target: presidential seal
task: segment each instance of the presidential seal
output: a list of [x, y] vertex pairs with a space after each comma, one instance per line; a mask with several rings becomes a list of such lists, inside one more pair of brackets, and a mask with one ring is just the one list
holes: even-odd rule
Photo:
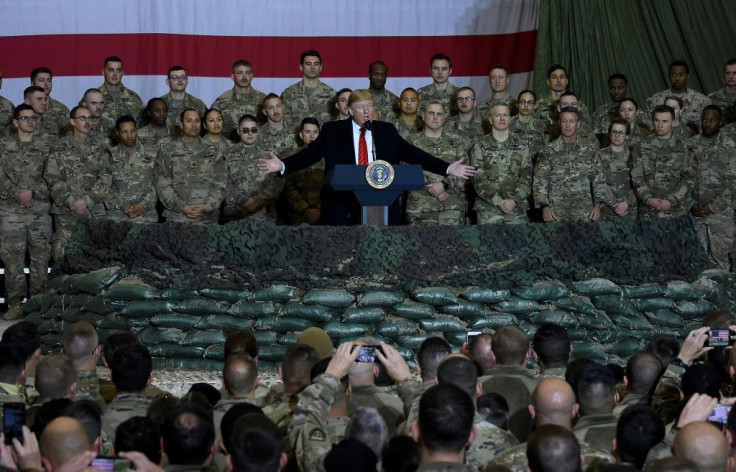
[[366, 179], [368, 184], [375, 189], [382, 189], [388, 187], [393, 181], [395, 173], [393, 166], [389, 163], [383, 160], [375, 160], [366, 167]]

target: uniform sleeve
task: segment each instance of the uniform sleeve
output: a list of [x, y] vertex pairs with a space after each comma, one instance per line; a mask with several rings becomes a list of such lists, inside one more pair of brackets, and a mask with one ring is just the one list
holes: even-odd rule
[[471, 149], [469, 153], [469, 163], [476, 168], [476, 174], [471, 180], [473, 184], [475, 191], [479, 198], [497, 207], [503, 199], [498, 194], [499, 185], [499, 180], [492, 177], [484, 156], [483, 147], [476, 143]]
[[546, 150], [543, 150], [540, 154], [535, 170], [533, 180], [533, 196], [535, 204], [539, 207], [550, 205], [548, 187], [549, 173], [548, 156]]
[[592, 185], [594, 201], [595, 204], [603, 204], [612, 207], [617, 203], [609, 185], [603, 171], [603, 160], [601, 150], [595, 152], [595, 155], [593, 161], [595, 164], [595, 172], [594, 172]]
[[158, 152], [154, 166], [154, 178], [156, 191], [159, 199], [164, 206], [170, 210], [180, 212], [182, 207], [186, 204], [177, 194], [173, 186], [173, 180], [171, 164], [166, 152], [162, 147]]
[[47, 162], [44, 176], [48, 185], [51, 197], [55, 205], [67, 208], [74, 200], [74, 199], [69, 190], [58, 163], [59, 154], [60, 150], [51, 154]]
[[686, 149], [680, 157], [680, 178], [677, 184], [673, 187], [673, 191], [665, 198], [673, 204], [681, 204], [689, 207], [689, 201], [692, 193], [698, 166], [696, 157], [694, 153]]
[[257, 192], [253, 197], [256, 202], [259, 206], [263, 206], [264, 204], [276, 201], [279, 197], [285, 185], [284, 179], [279, 178], [272, 174], [269, 174], [262, 172], [263, 176]]
[[631, 149], [631, 159], [632, 163], [631, 170], [631, 178], [633, 189], [639, 201], [646, 205], [649, 200], [653, 197], [645, 178], [645, 172], [641, 158], [641, 146], [638, 144]]
[[228, 172], [226, 164], [220, 151], [218, 150], [214, 167], [214, 171], [210, 179], [211, 189], [205, 202], [204, 206], [207, 213], [217, 211], [225, 196], [228, 179]]
[[106, 196], [112, 185], [112, 177], [110, 165], [110, 154], [107, 149], [97, 150], [99, 154], [97, 177], [95, 182], [86, 196], [82, 197], [85, 201], [90, 209], [96, 204], [104, 202]]
[[533, 171], [530, 148], [524, 146], [522, 150], [518, 152], [521, 154], [519, 173], [517, 184], [513, 196], [509, 194], [509, 198], [513, 198], [517, 205], [523, 204], [527, 199], [531, 191], [531, 183]]
[[[0, 166], [0, 199], [7, 200], [15, 200], [15, 196], [20, 189], [15, 185], [7, 175], [3, 166]], [[0, 143], [0, 158], [3, 164], [11, 162], [11, 158], [6, 153], [2, 143]]]

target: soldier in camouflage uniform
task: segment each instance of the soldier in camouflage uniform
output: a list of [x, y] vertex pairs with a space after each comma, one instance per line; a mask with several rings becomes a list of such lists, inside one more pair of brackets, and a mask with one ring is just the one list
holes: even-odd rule
[[[133, 116], [140, 123], [141, 114], [144, 108], [143, 102], [139, 95], [134, 91], [124, 86], [122, 80], [124, 73], [122, 59], [116, 56], [110, 56], [105, 59], [103, 69], [104, 82], [98, 89], [103, 93], [105, 104], [105, 109], [103, 113], [104, 122], [110, 124], [114, 128], [114, 124], [118, 117], [125, 115]], [[111, 129], [109, 135], [114, 135], [114, 129]]]
[[3, 138], [0, 142], [0, 253], [5, 269], [5, 296], [9, 311], [3, 316], [6, 320], [19, 318], [22, 314], [20, 307], [21, 300], [28, 295], [26, 279], [23, 269], [27, 250], [29, 254], [30, 266], [30, 296], [45, 292], [47, 279], [47, 269], [51, 254], [50, 242], [52, 231], [49, 190], [43, 177], [50, 148], [49, 143], [35, 136], [34, 131], [37, 118], [32, 107], [23, 103], [16, 108], [13, 123], [17, 130], [16, 135]]
[[[467, 201], [464, 189], [464, 181], [456, 177], [448, 176], [441, 176], [424, 171], [425, 188], [421, 190], [416, 190], [409, 193], [406, 204], [406, 218], [408, 224], [425, 226], [432, 225], [464, 225]], [[424, 114], [425, 129], [421, 133], [410, 136], [409, 141], [421, 149], [445, 161], [449, 164], [466, 156], [466, 149], [463, 141], [459, 136], [443, 131], [446, 116], [442, 102], [432, 99], [427, 105]]]
[[711, 103], [709, 99], [703, 94], [692, 89], [688, 88], [689, 72], [689, 67], [687, 63], [678, 60], [672, 62], [668, 68], [668, 75], [670, 83], [670, 87], [649, 97], [646, 102], [647, 117], [652, 117], [656, 106], [664, 104], [665, 99], [669, 96], [674, 96], [678, 97], [682, 100], [684, 105], [681, 114], [682, 125], [691, 126], [699, 131], [700, 129], [700, 119], [703, 108]]
[[[284, 200], [286, 223], [290, 225], [299, 225], [305, 223], [315, 225], [319, 223], [321, 211], [320, 193], [322, 188], [324, 176], [324, 159], [307, 168], [286, 176], [282, 195]], [[299, 136], [305, 147], [317, 138], [320, 129], [319, 124], [315, 118], [308, 117], [302, 120]]]
[[602, 172], [594, 177], [593, 186], [595, 194], [595, 201], [601, 205], [601, 217], [607, 219], [614, 219], [618, 217], [630, 219], [638, 219], [637, 201], [631, 186], [630, 171], [630, 151], [627, 142], [630, 131], [630, 124], [622, 118], [614, 118], [610, 123], [608, 132], [611, 145], [596, 152], [595, 160]]
[[25, 362], [19, 354], [18, 350], [9, 343], [4, 342], [0, 344], [0, 364], [3, 368], [0, 372], [0, 420], [3, 420], [2, 404], [9, 403], [27, 403], [26, 399], [20, 387], [26, 383], [26, 377]]
[[383, 121], [389, 121], [395, 116], [398, 105], [398, 97], [384, 87], [388, 76], [388, 66], [382, 61], [374, 61], [369, 66], [369, 91], [373, 97], [374, 105], [377, 115], [376, 119]]
[[227, 169], [221, 151], [214, 145], [203, 141], [199, 136], [201, 128], [200, 114], [195, 110], [191, 109], [182, 112], [182, 138], [160, 146], [154, 166], [154, 175], [156, 192], [164, 208], [163, 216], [170, 221], [194, 223], [217, 223], [220, 205], [223, 200], [227, 179]]
[[[629, 135], [628, 144], [630, 147], [637, 143], [642, 139], [652, 134], [652, 130], [643, 111], [640, 110], [637, 102], [632, 98], [626, 98], [623, 99], [618, 108], [618, 116], [629, 122], [631, 130]], [[604, 147], [608, 145], [607, 139], [605, 137], [602, 143]]]
[[105, 200], [105, 204], [107, 212], [106, 217], [115, 221], [130, 221], [136, 223], [155, 223], [158, 219], [156, 208], [156, 193], [153, 180], [153, 167], [158, 149], [154, 146], [142, 143], [137, 138], [136, 122], [134, 118], [127, 114], [117, 119], [116, 128], [119, 144], [110, 149], [110, 164], [112, 180], [112, 185]]
[[140, 128], [137, 133], [138, 137], [143, 143], [152, 145], [157, 148], [177, 138], [180, 134], [181, 127], [172, 127], [167, 123], [168, 107], [164, 99], [157, 97], [149, 100], [143, 115], [143, 122], [147, 124]]
[[526, 221], [527, 198], [530, 193], [533, 169], [529, 149], [519, 136], [511, 134], [509, 130], [510, 112], [509, 106], [499, 102], [490, 109], [492, 132], [482, 138], [471, 148], [469, 165], [476, 167], [476, 175], [472, 180], [476, 195], [475, 208], [479, 224], [512, 223], [522, 223]]
[[203, 117], [207, 109], [203, 101], [185, 91], [188, 85], [188, 75], [186, 70], [181, 66], [175, 65], [168, 69], [166, 83], [170, 90], [168, 93], [161, 97], [166, 103], [168, 107], [167, 118], [167, 123], [171, 128], [180, 126], [181, 114], [185, 109], [196, 109]]
[[[109, 117], [104, 116], [105, 103], [103, 94], [97, 88], [90, 88], [84, 94], [79, 104], [87, 108], [91, 112], [92, 123], [89, 135], [89, 138], [100, 142], [105, 145], [109, 145], [112, 140], [109, 134], [110, 130], [114, 127], [114, 123], [107, 123], [106, 121]], [[66, 128], [69, 128], [68, 123]]]
[[663, 104], [654, 108], [653, 117], [655, 135], [645, 138], [631, 148], [631, 178], [633, 187], [639, 203], [639, 219], [673, 218], [689, 214], [693, 184], [696, 176], [697, 166], [695, 158], [688, 149], [685, 142], [673, 135], [672, 130], [675, 115], [673, 109]]
[[703, 109], [702, 122], [702, 133], [690, 139], [687, 144], [691, 153], [698, 156], [698, 170], [693, 193], [693, 204], [690, 209], [701, 241], [711, 260], [724, 270], [732, 270], [732, 264], [728, 257], [734, 248], [734, 193], [736, 189], [736, 141], [720, 132], [722, 112], [716, 105], [708, 105]]
[[224, 92], [212, 103], [211, 108], [220, 110], [223, 115], [224, 121], [223, 135], [233, 139], [240, 118], [246, 114], [257, 116], [259, 106], [263, 101], [265, 97], [264, 93], [252, 87], [253, 74], [251, 65], [247, 60], [240, 59], [233, 63], [231, 77], [234, 84], [233, 88]]
[[352, 92], [352, 90], [348, 88], [344, 88], [337, 91], [333, 100], [332, 113], [332, 117], [333, 121], [341, 120], [350, 119], [351, 117], [348, 110], [348, 104], [350, 95]]
[[480, 104], [476, 106], [476, 112], [482, 119], [487, 120], [490, 115], [490, 110], [492, 105], [498, 102], [508, 105], [512, 115], [516, 115], [516, 100], [508, 93], [508, 87], [510, 79], [508, 71], [504, 65], [497, 64], [492, 66], [489, 72], [488, 79], [491, 92], [491, 97]]
[[627, 95], [628, 79], [624, 74], [618, 73], [614, 73], [608, 77], [608, 90], [611, 101], [597, 108], [593, 114], [593, 132], [601, 139], [608, 131], [611, 120], [618, 117], [618, 108], [620, 103]]
[[698, 133], [695, 128], [691, 126], [685, 125], [681, 122], [681, 116], [684, 103], [681, 98], [674, 96], [668, 96], [664, 101], [664, 105], [670, 106], [675, 112], [675, 118], [673, 128], [673, 135], [683, 140], [686, 140]]
[[285, 121], [292, 124], [298, 123], [305, 117], [316, 117], [321, 124], [331, 120], [331, 109], [332, 101], [336, 90], [319, 80], [322, 67], [321, 57], [318, 51], [310, 50], [302, 53], [300, 57], [300, 69], [302, 73], [302, 80], [286, 88], [281, 95], [285, 109]]
[[284, 109], [282, 99], [276, 94], [271, 93], [263, 99], [262, 112], [266, 119], [266, 123], [259, 128], [259, 141], [263, 148], [270, 152], [280, 156], [285, 156], [297, 149], [297, 145], [294, 133], [284, 120]]
[[220, 150], [223, 155], [226, 155], [235, 144], [227, 137], [223, 133], [223, 117], [220, 111], [216, 109], [208, 109], [203, 116], [202, 114], [203, 132], [203, 142], [214, 144]]
[[91, 115], [87, 107], [77, 106], [71, 110], [70, 123], [73, 127], [72, 132], [60, 140], [54, 147], [46, 165], [45, 176], [53, 203], [51, 209], [54, 220], [54, 234], [52, 238], [52, 255], [55, 261], [60, 261], [64, 254], [64, 246], [71, 235], [75, 225], [83, 219], [105, 216], [104, 201], [111, 184], [111, 176], [109, 166], [109, 152], [104, 145], [88, 137], [91, 127]]
[[[730, 111], [730, 109], [736, 101], [736, 57], [728, 60], [724, 67], [724, 87], [708, 95], [707, 98], [710, 99], [712, 104], [718, 106], [724, 114]], [[736, 117], [731, 117], [732, 121]]]
[[410, 136], [419, 132], [424, 126], [423, 122], [418, 114], [419, 104], [419, 98], [416, 90], [412, 88], [407, 88], [402, 91], [398, 102], [400, 114], [385, 120], [393, 123], [402, 137], [406, 140]]
[[488, 119], [489, 114], [481, 115], [475, 107], [475, 93], [473, 89], [469, 87], [460, 87], [457, 92], [454, 101], [458, 111], [457, 115], [448, 118], [445, 123], [444, 129], [463, 138], [467, 149], [471, 148], [475, 142], [485, 134], [485, 130], [484, 126]]
[[577, 220], [585, 220], [598, 221], [600, 214], [600, 207], [594, 203], [592, 187], [593, 177], [601, 172], [593, 158], [597, 149], [595, 145], [583, 142], [576, 133], [581, 123], [579, 111], [573, 107], [562, 108], [559, 117], [559, 122], [562, 134], [558, 139], [546, 146], [540, 154], [539, 160], [535, 168], [533, 187], [534, 201], [542, 210], [542, 215], [545, 222]]
[[225, 157], [228, 173], [228, 182], [223, 213], [223, 221], [232, 221], [248, 218], [253, 220], [268, 221], [276, 221], [275, 204], [283, 188], [283, 180], [258, 168], [259, 159], [267, 157], [269, 152], [258, 142], [259, 130], [256, 118], [252, 115], [243, 115], [238, 125], [238, 134], [242, 142], [232, 148]]
[[[585, 121], [581, 121], [577, 133], [578, 138], [585, 146], [599, 147], [599, 141], [594, 133], [591, 125]], [[559, 116], [560, 110], [566, 107], [571, 107], [580, 111], [580, 101], [576, 94], [572, 92], [563, 92], [559, 98], [556, 110], [556, 116]], [[557, 122], [548, 128], [549, 138], [552, 142], [560, 136], [560, 130], [559, 119]]]
[[534, 116], [536, 108], [536, 96], [532, 90], [525, 90], [520, 92], [516, 101], [518, 114], [511, 121], [509, 128], [512, 134], [519, 137], [524, 144], [528, 147], [533, 164], [535, 163], [539, 152], [543, 149], [547, 142], [547, 128], [543, 122]]
[[[559, 100], [563, 93], [567, 92], [568, 83], [569, 83], [567, 71], [562, 65], [556, 64], [549, 67], [547, 72], [548, 78], [546, 82], [549, 89], [549, 96], [538, 98], [535, 118], [538, 118], [548, 126], [554, 125], [557, 120], [556, 115], [558, 111]], [[578, 109], [581, 116], [581, 121], [592, 126], [592, 119], [586, 105], [579, 101]]]
[[[14, 114], [14, 105], [6, 98], [0, 95], [0, 138], [10, 133], [9, 127], [10, 127]], [[3, 74], [2, 70], [0, 70], [0, 89], [2, 89], [2, 84]]]
[[51, 119], [46, 119], [47, 101], [47, 96], [41, 87], [35, 86], [29, 86], [24, 91], [24, 103], [30, 105], [34, 110], [38, 117], [38, 121], [35, 130], [36, 136], [53, 142], [58, 139], [61, 133], [61, 125], [57, 122]]
[[53, 128], [59, 130], [57, 137], [61, 137], [61, 130], [67, 127], [70, 109], [67, 106], [51, 97], [53, 77], [52, 71], [46, 67], [39, 67], [32, 70], [30, 77], [31, 86], [38, 86], [43, 89], [47, 96], [47, 106], [44, 116], [44, 120], [50, 124], [54, 124]]
[[80, 321], [67, 326], [64, 330], [63, 337], [62, 351], [72, 359], [76, 373], [76, 390], [73, 400], [88, 399], [95, 401], [104, 410], [106, 404], [99, 391], [100, 384], [96, 369], [101, 356], [101, 349], [99, 343], [99, 337], [94, 326], [86, 321]]
[[430, 59], [430, 74], [434, 82], [417, 90], [420, 104], [419, 114], [423, 115], [426, 107], [430, 100], [439, 100], [443, 106], [445, 111], [445, 116], [448, 117], [455, 113], [452, 104], [456, 92], [458, 88], [448, 80], [452, 74], [452, 65], [449, 56], [443, 53], [437, 53]]

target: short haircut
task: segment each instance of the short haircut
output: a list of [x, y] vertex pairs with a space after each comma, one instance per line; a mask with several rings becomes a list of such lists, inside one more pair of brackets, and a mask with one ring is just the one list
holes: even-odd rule
[[685, 400], [689, 399], [694, 393], [705, 394], [713, 398], [720, 398], [720, 391], [722, 380], [718, 371], [712, 366], [708, 364], [692, 364], [687, 368], [682, 376], [681, 383], [681, 389]]
[[118, 117], [115, 123], [115, 129], [119, 131], [123, 123], [131, 123], [136, 124], [136, 121], [132, 116], [128, 115], [123, 115], [119, 117]]
[[32, 83], [38, 75], [44, 73], [46, 73], [53, 77], [53, 73], [51, 69], [45, 66], [41, 66], [33, 69], [30, 74], [30, 79]]
[[559, 113], [558, 121], [562, 119], [562, 115], [566, 113], [571, 113], [575, 115], [578, 121], [582, 120], [581, 119], [581, 115], [580, 111], [576, 108], [568, 106], [563, 108], [562, 108]]
[[[30, 360], [35, 353], [41, 346], [41, 339], [36, 324], [24, 320], [15, 323], [7, 328], [2, 335], [2, 341], [11, 343], [15, 345], [19, 353], [26, 361]], [[32, 106], [25, 104], [21, 104], [16, 107], [14, 113], [14, 118], [18, 119], [20, 111], [27, 110], [33, 111]]]
[[677, 102], [681, 110], [684, 106], [684, 103], [682, 99], [680, 97], [674, 96], [666, 96], [663, 103], [669, 100], [673, 100], [673, 101]]
[[731, 66], [736, 65], [736, 58], [731, 58], [725, 63], [724, 68], [724, 70], [726, 66]]
[[230, 451], [232, 448], [231, 442], [232, 432], [237, 421], [243, 416], [250, 413], [263, 413], [261, 408], [251, 403], [245, 402], [240, 403], [236, 403], [224, 414], [220, 423], [220, 430], [223, 443], [226, 450]]
[[481, 395], [477, 401], [477, 411], [479, 416], [486, 421], [500, 428], [502, 428], [508, 423], [510, 411], [508, 403], [504, 397], [500, 394], [491, 392]]
[[89, 399], [82, 399], [73, 402], [68, 405], [64, 412], [64, 416], [68, 416], [73, 418], [80, 422], [86, 433], [91, 444], [102, 435], [102, 418], [103, 412], [102, 407], [93, 400]]
[[56, 398], [44, 403], [40, 405], [35, 415], [34, 421], [31, 427], [31, 431], [35, 433], [37, 437], [41, 437], [44, 430], [49, 423], [60, 416], [64, 416], [66, 409], [73, 403], [71, 399], [65, 398]]
[[651, 117], [654, 119], [655, 115], [658, 114], [668, 113], [673, 121], [675, 118], [675, 112], [673, 108], [667, 105], [661, 104], [663, 105], [658, 105], [654, 107]]
[[537, 96], [533, 91], [529, 89], [525, 89], [520, 92], [517, 97], [517, 100], [520, 100], [522, 95], [525, 94], [531, 94], [536, 102]]
[[[17, 120], [20, 116], [20, 113], [27, 110], [35, 113], [35, 111], [32, 106], [25, 103], [21, 103], [14, 108], [13, 118]], [[5, 340], [5, 336], [3, 336], [3, 340]], [[11, 327], [14, 326], [13, 324]]]
[[[95, 328], [91, 323], [84, 321], [79, 321], [70, 325], [64, 330], [63, 337], [63, 351], [75, 362], [82, 361], [92, 356], [95, 350], [99, 345], [99, 339], [98, 334]], [[86, 107], [73, 107], [71, 114], [72, 118], [76, 118], [76, 111], [80, 108]]]
[[279, 470], [279, 465], [283, 442], [282, 434], [274, 422], [262, 413], [249, 413], [238, 419], [231, 434], [230, 442], [232, 446], [228, 451], [232, 459], [234, 472], [262, 472]]
[[187, 108], [183, 110], [180, 115], [180, 121], [183, 122], [184, 120], [185, 114], [191, 111], [195, 112], [200, 119], [202, 118], [202, 117], [199, 112], [199, 111], [193, 108]]
[[29, 99], [33, 94], [38, 92], [46, 94], [45, 90], [42, 87], [38, 86], [32, 85], [25, 88], [23, 94], [24, 99]]
[[105, 67], [108, 63], [113, 62], [120, 62], [122, 66], [122, 64], [123, 62], [121, 58], [115, 55], [111, 55], [111, 56], [106, 57], [103, 64]]
[[622, 73], [617, 72], [610, 75], [608, 79], [608, 83], [610, 84], [612, 80], [623, 80], [626, 86], [627, 84], [628, 86], [628, 80], [626, 76]]
[[163, 98], [159, 97], [150, 98], [146, 105], [146, 110], [150, 112], [156, 102], [163, 102], [166, 106], [168, 109], [168, 104]]
[[629, 135], [631, 132], [631, 125], [626, 119], [619, 117], [613, 118], [610, 122], [608, 129], [608, 133], [610, 133], [612, 129], [613, 125], [620, 125], [624, 126], [626, 130], [626, 134]]
[[552, 323], [547, 323], [540, 326], [535, 333], [533, 339], [533, 348], [541, 362], [548, 366], [566, 366], [569, 358], [571, 344], [566, 328]]
[[554, 71], [558, 70], [562, 70], [567, 76], [567, 71], [565, 67], [559, 64], [554, 64], [549, 67], [547, 71], [547, 75], [548, 79]]
[[680, 347], [679, 341], [670, 335], [659, 335], [648, 342], [645, 349], [650, 352], [658, 358], [664, 369], [673, 360], [677, 357]]
[[161, 457], [160, 434], [154, 424], [148, 417], [142, 416], [134, 416], [119, 424], [116, 430], [114, 445], [114, 449], [116, 454], [121, 452], [136, 451], [143, 453], [149, 460], [156, 464], [160, 462]]
[[475, 92], [473, 88], [469, 86], [464, 86], [457, 89], [454, 95], [455, 99], [457, 99], [459, 93], [464, 91], [468, 91], [472, 92], [473, 96], [474, 99], [475, 97]]
[[497, 64], [492, 65], [489, 70], [489, 73], [494, 70], [496, 69], [500, 69], [504, 71], [507, 75], [509, 75], [509, 71], [508, 70], [504, 65], [500, 64], [497, 63]]
[[526, 358], [529, 348], [529, 341], [527, 335], [517, 325], [504, 325], [497, 329], [493, 337], [492, 346], [492, 351], [496, 359], [496, 363], [500, 365], [522, 365]]
[[76, 372], [72, 360], [68, 355], [61, 353], [54, 353], [41, 358], [36, 368], [35, 379], [35, 387], [41, 398], [45, 399], [62, 398], [67, 396], [70, 392], [71, 387], [76, 378]]
[[372, 71], [374, 66], [381, 65], [385, 67], [387, 72], [388, 72], [388, 67], [386, 63], [380, 60], [370, 62], [368, 71], [369, 75]]
[[264, 105], [266, 101], [273, 99], [277, 99], [282, 100], [280, 96], [272, 92], [267, 95], [264, 98], [262, 102]]
[[89, 111], [88, 107], [81, 105], [80, 105], [73, 107], [70, 111], [70, 119], [76, 119], [77, 117], [78, 111], [83, 109]]
[[719, 118], [722, 118], [723, 113], [721, 109], [721, 108], [716, 105], [711, 104], [704, 107], [702, 111], [701, 116], [704, 116], [706, 111], [711, 111], [716, 112], [719, 116]]
[[315, 50], [307, 50], [303, 52], [302, 52], [300, 56], [300, 64], [304, 63], [306, 57], [309, 56], [317, 57], [320, 62], [322, 61], [321, 56], [319, 52]]
[[301, 121], [300, 125], [299, 130], [303, 130], [305, 125], [310, 124], [316, 126], [319, 130], [320, 126], [319, 122], [316, 118], [312, 117], [306, 117]]
[[243, 395], [248, 394], [254, 391], [258, 375], [257, 367], [255, 362], [247, 353], [242, 352], [230, 354], [226, 357], [223, 370], [223, 379], [226, 384], [228, 392], [234, 395]]
[[160, 433], [166, 420], [174, 410], [178, 404], [179, 398], [167, 392], [156, 395], [152, 400], [151, 400], [146, 411], [146, 415], [151, 421]]
[[628, 380], [628, 388], [629, 392], [639, 394], [650, 394], [658, 380], [663, 369], [659, 359], [653, 354], [645, 350], [641, 350], [633, 354], [629, 359], [625, 368], [625, 374]]
[[163, 449], [172, 465], [198, 465], [203, 464], [210, 454], [215, 438], [215, 428], [213, 423], [212, 414], [199, 404], [182, 400], [176, 407], [162, 427]]
[[418, 424], [420, 435], [420, 441], [431, 451], [456, 453], [464, 449], [469, 439], [473, 424], [475, 409], [472, 399], [460, 388], [451, 384], [439, 384], [427, 390], [422, 396], [419, 403]]
[[616, 431], [617, 450], [622, 462], [634, 464], [638, 469], [642, 468], [650, 449], [662, 441], [665, 436], [665, 426], [661, 419], [646, 405], [631, 405], [624, 410], [618, 420]]
[[687, 74], [689, 74], [689, 67], [687, 63], [685, 61], [681, 60], [676, 60], [672, 62], [671, 62], [668, 67], [668, 73], [671, 73], [673, 67], [684, 67], [686, 71]]
[[422, 379], [426, 381], [434, 379], [437, 374], [437, 369], [440, 364], [446, 357], [452, 353], [452, 349], [450, 345], [445, 339], [438, 336], [432, 336], [425, 339], [420, 346], [417, 355], [417, 361], [421, 371]]
[[310, 384], [310, 373], [312, 368], [320, 359], [319, 354], [310, 346], [302, 344], [297, 344], [289, 348], [285, 354], [282, 366], [282, 372], [284, 383], [299, 383], [306, 386]]
[[573, 433], [564, 427], [552, 424], [538, 426], [528, 439], [526, 450], [529, 468], [533, 472], [577, 472], [581, 470], [580, 449], [578, 441]]
[[171, 74], [171, 72], [173, 72], [181, 70], [185, 71], [187, 70], [183, 67], [179, 65], [174, 65], [169, 68], [167, 72], [167, 76]]
[[356, 102], [365, 100], [369, 100], [373, 101], [373, 96], [368, 89], [357, 89], [352, 91], [349, 97], [348, 102], [349, 107]]
[[88, 88], [84, 93], [80, 102], [86, 102], [88, 95], [92, 93], [97, 93], [102, 94], [99, 89], [95, 88]]
[[209, 114], [216, 113], [221, 115], [222, 118], [222, 113], [219, 109], [215, 108], [210, 108], [206, 110], [202, 116], [202, 120], [206, 120]]
[[112, 380], [119, 392], [140, 392], [144, 390], [147, 385], [151, 375], [152, 369], [152, 359], [150, 353], [146, 347], [140, 344], [123, 346], [116, 352], [112, 359], [107, 360], [111, 373]]
[[[243, 330], [239, 331], [231, 332], [227, 337], [224, 344], [224, 354], [226, 358], [231, 354], [243, 352], [247, 354], [254, 359], [258, 356], [258, 347], [257, 340], [252, 332]], [[281, 98], [274, 94], [269, 94], [265, 99], [274, 98]]]
[[395, 472], [413, 472], [418, 468], [420, 461], [420, 453], [419, 446], [412, 437], [405, 435], [396, 435], [389, 440], [383, 450], [381, 461], [384, 470]]
[[257, 123], [255, 124], [259, 124], [255, 116], [251, 114], [246, 114], [242, 116], [241, 116], [239, 120], [238, 121], [238, 126], [247, 121], [251, 121]]
[[360, 441], [364, 444], [371, 448], [377, 457], [381, 457], [382, 452], [389, 435], [389, 431], [380, 413], [375, 408], [365, 407], [359, 407], [351, 415], [350, 420], [345, 430], [344, 437], [352, 437]]
[[631, 102], [635, 107], [638, 111], [639, 107], [638, 103], [634, 98], [630, 97], [626, 97], [622, 99], [619, 105], [620, 108], [620, 105], [627, 101]]
[[615, 405], [616, 381], [614, 374], [609, 368], [603, 365], [595, 363], [591, 363], [583, 367], [580, 371], [577, 381], [577, 387], [576, 392], [578, 401], [582, 415], [586, 415], [602, 413], [611, 413]]
[[571, 96], [575, 97], [575, 99], [579, 101], [579, 96], [575, 93], [571, 91], [565, 91], [560, 95], [560, 99], [566, 96]]
[[454, 355], [444, 359], [439, 365], [437, 369], [437, 384], [451, 384], [456, 386], [463, 390], [470, 398], [475, 398], [478, 379], [478, 371], [476, 365], [467, 357], [460, 355]]
[[24, 368], [26, 360], [21, 355], [17, 347], [4, 341], [0, 343], [0, 382], [10, 384], [15, 384], [17, 383]]
[[235, 61], [234, 61], [232, 65], [232, 71], [234, 72], [236, 68], [242, 66], [249, 67], [253, 68], [250, 62], [244, 59], [239, 59]]
[[118, 331], [120, 332], [115, 332], [107, 336], [104, 342], [103, 349], [103, 355], [105, 359], [112, 359], [116, 352], [122, 347], [131, 345], [140, 344], [140, 342], [136, 335], [128, 331]]
[[430, 60], [430, 68], [435, 60], [444, 60], [448, 62], [449, 67], [452, 67], [452, 63], [450, 57], [446, 54], [441, 52], [433, 55]]

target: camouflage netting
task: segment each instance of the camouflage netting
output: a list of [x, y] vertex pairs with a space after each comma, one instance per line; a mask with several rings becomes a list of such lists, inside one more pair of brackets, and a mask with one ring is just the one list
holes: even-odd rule
[[223, 343], [228, 332], [251, 328], [258, 338], [263, 362], [278, 363], [301, 330], [319, 325], [337, 342], [369, 335], [394, 343], [408, 359], [427, 336], [438, 334], [460, 347], [468, 330], [490, 330], [507, 323], [518, 323], [531, 337], [539, 324], [553, 322], [568, 327], [578, 356], [619, 362], [657, 334], [681, 336], [698, 323], [704, 314], [718, 307], [731, 310], [735, 284], [730, 274], [711, 268], [688, 219], [668, 221], [501, 226], [372, 228], [279, 227], [259, 222], [209, 226], [170, 224], [135, 226], [123, 223], [97, 222], [79, 226], [61, 264], [55, 266], [49, 292], [22, 305], [29, 319], [39, 323], [46, 350], [58, 347], [65, 324], [83, 319], [96, 325], [103, 339], [116, 330], [132, 330], [150, 347], [158, 366], [221, 368]]

